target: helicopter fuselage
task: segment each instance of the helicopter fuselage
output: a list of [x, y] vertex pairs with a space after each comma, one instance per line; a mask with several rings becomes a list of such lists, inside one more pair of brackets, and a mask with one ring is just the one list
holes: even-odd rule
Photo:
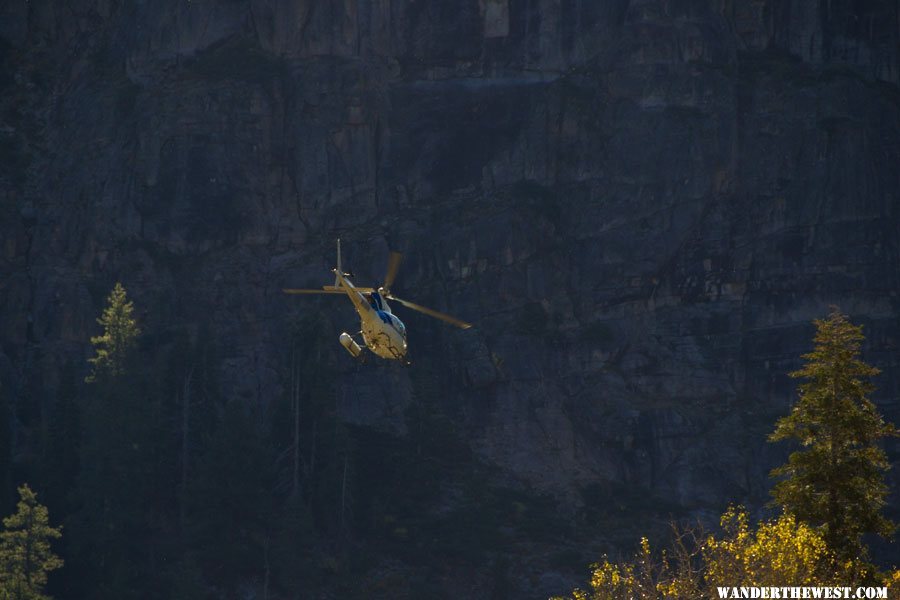
[[327, 285], [319, 289], [297, 288], [284, 288], [283, 293], [295, 295], [320, 294], [348, 295], [361, 321], [360, 330], [362, 341], [357, 341], [350, 333], [342, 332], [339, 336], [339, 342], [353, 357], [359, 359], [364, 358], [363, 346], [376, 355], [383, 358], [397, 360], [407, 366], [411, 365], [407, 355], [407, 338], [406, 329], [402, 321], [393, 314], [387, 300], [398, 303], [404, 307], [443, 321], [463, 329], [471, 328], [471, 324], [441, 312], [395, 296], [390, 290], [396, 275], [403, 254], [394, 251], [390, 253], [383, 286], [376, 288], [355, 286], [350, 280], [351, 274], [343, 271], [341, 267], [341, 246], [338, 238], [337, 243], [337, 265], [332, 271], [335, 275], [334, 285]]
[[403, 360], [407, 352], [406, 330], [402, 321], [393, 314], [384, 298], [377, 292], [370, 293], [371, 301], [358, 291], [355, 287], [339, 270], [335, 270], [337, 281], [347, 294], [361, 320], [361, 333], [366, 346], [371, 351], [381, 358]]

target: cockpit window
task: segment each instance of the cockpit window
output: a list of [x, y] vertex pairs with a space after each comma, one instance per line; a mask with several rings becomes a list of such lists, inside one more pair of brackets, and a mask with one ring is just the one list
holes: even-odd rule
[[406, 333], [405, 325], [395, 316], [391, 314], [392, 319], [392, 323], [394, 326], [401, 334], [405, 339]]
[[370, 300], [371, 306], [377, 310], [384, 310], [383, 304], [381, 296], [377, 292], [373, 292], [370, 296]]

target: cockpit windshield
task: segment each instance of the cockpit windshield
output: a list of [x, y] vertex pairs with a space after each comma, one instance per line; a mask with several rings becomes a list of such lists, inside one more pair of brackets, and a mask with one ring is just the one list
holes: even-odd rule
[[376, 310], [381, 310], [383, 309], [380, 295], [377, 293], [372, 293], [369, 298], [370, 303], [372, 307]]
[[391, 314], [391, 321], [394, 326], [401, 334], [405, 339], [407, 334], [406, 333], [405, 325], [395, 316]]

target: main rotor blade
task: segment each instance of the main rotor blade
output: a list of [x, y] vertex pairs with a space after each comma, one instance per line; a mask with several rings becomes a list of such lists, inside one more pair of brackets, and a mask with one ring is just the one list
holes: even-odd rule
[[345, 294], [345, 291], [341, 290], [331, 289], [302, 289], [286, 288], [282, 290], [284, 294], [295, 295], [322, 294]]
[[[325, 286], [321, 289], [304, 289], [286, 288], [282, 290], [284, 294], [297, 295], [322, 294], [346, 294], [346, 289], [338, 286]], [[365, 295], [370, 294], [375, 291], [373, 288], [363, 287], [355, 287], [354, 290]]]
[[391, 295], [387, 295], [387, 299], [398, 303], [408, 308], [421, 312], [425, 314], [439, 319], [461, 328], [466, 329], [471, 328], [472, 324], [468, 323], [446, 314]]
[[[331, 292], [345, 293], [345, 288], [338, 286], [323, 286], [323, 290]], [[360, 287], [354, 286], [354, 290], [363, 294], [369, 294], [375, 291], [373, 288], [367, 287]]]
[[398, 252], [392, 251], [390, 254], [387, 269], [383, 286], [385, 290], [389, 290], [395, 280], [399, 266], [402, 260], [402, 254]]

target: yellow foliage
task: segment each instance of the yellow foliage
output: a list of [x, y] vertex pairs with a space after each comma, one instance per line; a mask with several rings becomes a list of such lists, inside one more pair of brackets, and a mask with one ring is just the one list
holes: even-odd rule
[[635, 586], [634, 570], [632, 566], [627, 564], [622, 566], [611, 564], [605, 557], [603, 562], [594, 565], [591, 580], [591, 600], [613, 600], [626, 597], [633, 597]]
[[889, 597], [900, 597], [900, 569], [887, 574], [879, 574], [863, 560], [839, 561], [818, 531], [788, 513], [752, 526], [743, 507], [730, 507], [721, 517], [721, 535], [698, 536], [695, 530], [677, 530], [672, 553], [663, 552], [655, 559], [648, 540], [642, 537], [638, 551], [631, 562], [611, 563], [607, 557], [592, 566], [590, 590], [574, 590], [572, 600], [692, 600], [717, 597], [716, 588], [750, 586], [779, 587], [786, 586], [885, 585], [890, 589]]
[[828, 567], [834, 563], [822, 536], [806, 524], [798, 521], [790, 514], [784, 514], [776, 519], [759, 523], [754, 532], [749, 528], [747, 516], [743, 509], [730, 507], [721, 518], [721, 525], [725, 534], [721, 541], [710, 535], [703, 548], [707, 582], [713, 585], [741, 586], [807, 586], [824, 585], [835, 582], [828, 575]]
[[888, 589], [888, 597], [892, 598], [896, 598], [900, 597], [900, 569], [894, 569], [893, 571], [885, 575], [883, 583]]

